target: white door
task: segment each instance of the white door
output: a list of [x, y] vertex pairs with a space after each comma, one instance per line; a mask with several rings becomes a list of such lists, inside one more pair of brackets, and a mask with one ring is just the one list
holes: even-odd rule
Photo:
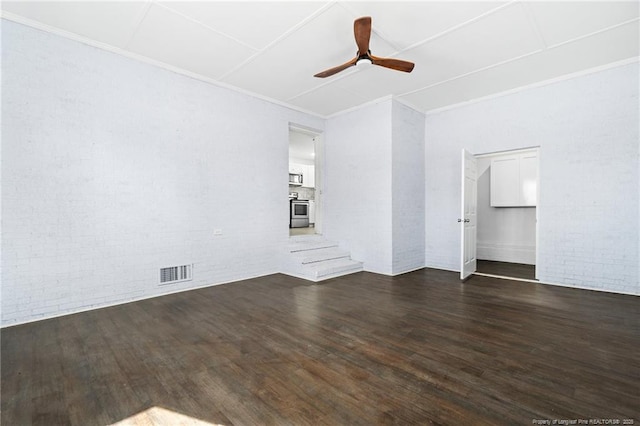
[[463, 281], [476, 271], [477, 264], [476, 253], [477, 219], [477, 165], [476, 158], [470, 153], [463, 149], [462, 152], [462, 162], [461, 215], [459, 219], [461, 232], [461, 256], [460, 276]]

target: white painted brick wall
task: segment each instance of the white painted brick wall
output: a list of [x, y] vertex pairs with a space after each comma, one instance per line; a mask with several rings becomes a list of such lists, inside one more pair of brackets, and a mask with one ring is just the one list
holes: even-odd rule
[[393, 246], [392, 273], [397, 274], [424, 267], [424, 255], [425, 245], [424, 234], [425, 230], [424, 213], [425, 200], [424, 147], [424, 127], [425, 117], [423, 113], [414, 110], [394, 100], [392, 114], [393, 150], [392, 154]]
[[540, 281], [625, 293], [640, 294], [639, 274], [639, 152], [638, 62], [429, 115], [426, 119], [426, 265], [455, 271], [459, 269], [459, 228], [457, 222], [460, 199], [460, 151], [463, 147], [478, 154], [540, 145], [539, 257], [537, 263]]
[[[322, 130], [324, 120], [173, 73], [53, 35], [2, 20], [2, 324], [5, 325], [187, 289], [277, 272], [280, 264], [279, 254], [288, 240], [287, 174], [289, 121]], [[159, 287], [160, 267], [194, 263], [193, 281]], [[213, 237], [213, 229], [223, 229], [223, 236]]]
[[326, 123], [325, 144], [325, 158], [324, 199], [325, 205], [324, 234], [327, 238], [339, 241], [342, 247], [351, 250], [351, 258], [363, 262], [364, 270], [386, 274], [392, 274], [392, 237], [391, 168], [392, 105], [391, 100], [387, 100], [330, 118]]
[[390, 275], [424, 267], [424, 115], [396, 101], [383, 99], [376, 103], [330, 118], [326, 124], [325, 219], [324, 229], [326, 237], [339, 241], [342, 246], [350, 249], [352, 258], [363, 262], [364, 270]]

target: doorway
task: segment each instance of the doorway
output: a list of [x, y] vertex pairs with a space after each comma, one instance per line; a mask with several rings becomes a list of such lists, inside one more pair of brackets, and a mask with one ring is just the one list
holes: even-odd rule
[[[463, 223], [462, 251], [466, 254], [467, 263], [461, 264], [461, 271], [465, 270], [466, 276], [472, 274], [507, 278], [528, 281], [537, 281], [536, 267], [537, 253], [539, 181], [539, 148], [528, 148], [518, 150], [497, 152], [478, 155], [466, 160], [467, 166], [471, 160], [475, 165], [476, 181], [465, 180], [468, 187], [470, 182], [477, 186], [473, 189], [466, 188], [466, 199], [473, 193], [474, 201], [466, 200], [467, 205], [472, 204], [476, 207], [476, 216], [464, 216], [465, 220], [476, 220], [473, 239], [464, 234], [464, 224], [468, 228], [470, 223]], [[474, 271], [469, 271], [469, 261], [472, 257]], [[465, 196], [463, 191], [463, 205]]]
[[322, 226], [322, 162], [323, 154], [322, 134], [318, 131], [301, 126], [290, 124], [289, 129], [289, 155], [288, 159], [289, 177], [289, 236], [310, 235], [321, 234]]

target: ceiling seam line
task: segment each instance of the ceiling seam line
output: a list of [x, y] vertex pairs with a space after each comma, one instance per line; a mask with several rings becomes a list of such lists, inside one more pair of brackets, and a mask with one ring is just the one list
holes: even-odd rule
[[558, 43], [548, 46], [548, 49], [553, 49], [561, 46], [567, 44], [602, 33], [609, 31], [628, 24], [633, 22], [640, 21], [640, 17], [636, 17], [620, 23], [612, 25], [608, 27], [600, 29], [584, 35], [580, 36]]
[[484, 18], [493, 14], [514, 4], [519, 4], [517, 0], [512, 0], [504, 4], [496, 7], [464, 22], [455, 25], [447, 29], [429, 37], [425, 39], [414, 43], [410, 45], [405, 48], [394, 53], [391, 57], [415, 48], [435, 40], [442, 37], [463, 27], [473, 23]]
[[138, 19], [137, 19], [132, 32], [128, 39], [126, 41], [123, 48], [125, 49], [129, 49], [132, 42], [134, 38], [138, 33], [140, 29], [142, 23], [146, 17], [153, 3], [152, 0], [148, 0], [145, 4], [140, 13]]
[[[326, 84], [321, 85], [323, 86], [318, 86], [313, 89], [308, 90], [292, 97], [286, 99], [285, 102], [289, 102], [294, 100], [300, 97], [310, 93], [327, 85], [328, 83]], [[339, 88], [339, 90], [344, 92], [345, 91], [352, 95], [360, 97], [365, 101], [367, 100], [361, 95], [359, 93], [347, 88]]]
[[[346, 73], [342, 74], [336, 78], [324, 82], [314, 87], [299, 93], [291, 97], [287, 98], [287, 101], [292, 100], [317, 90], [341, 80], [342, 79], [361, 71], [356, 70]], [[356, 92], [351, 92], [354, 93]]]
[[259, 51], [260, 49], [221, 31], [217, 30], [198, 20], [186, 15], [185, 14], [170, 7], [160, 3], [154, 2], [154, 4], [180, 16], [208, 30], [213, 32], [218, 35], [222, 36], [242, 45], [250, 49], [255, 51]]
[[545, 51], [545, 49], [538, 49], [516, 57], [486, 66], [445, 80], [414, 90], [402, 93], [396, 96], [404, 96], [419, 92], [425, 90], [465, 77], [490, 69], [524, 58], [537, 54], [541, 52]]
[[533, 13], [527, 3], [521, 3], [524, 9], [526, 15], [536, 35], [542, 44], [545, 49], [549, 47], [549, 45], [546, 41], [541, 31]]
[[337, 0], [329, 2], [308, 16], [286, 31], [274, 40], [233, 68], [219, 77], [221, 81], [245, 65], [250, 63], [258, 57], [268, 51], [271, 47], [299, 31], [304, 26], [318, 17], [323, 14], [337, 3]]
[[508, 60], [497, 63], [445, 80], [411, 91], [400, 94], [397, 96], [403, 96], [419, 92], [443, 84], [480, 72], [515, 61], [541, 52], [547, 50], [552, 50], [558, 47], [595, 35], [599, 34], [636, 21], [640, 21], [640, 16], [608, 27], [591, 33], [549, 46], [545, 49], [539, 49], [526, 54], [515, 57]]

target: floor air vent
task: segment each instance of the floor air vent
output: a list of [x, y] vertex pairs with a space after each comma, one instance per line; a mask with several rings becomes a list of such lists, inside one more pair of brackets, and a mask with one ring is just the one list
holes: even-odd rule
[[192, 265], [182, 265], [178, 266], [163, 268], [160, 269], [160, 284], [169, 284], [192, 279]]

